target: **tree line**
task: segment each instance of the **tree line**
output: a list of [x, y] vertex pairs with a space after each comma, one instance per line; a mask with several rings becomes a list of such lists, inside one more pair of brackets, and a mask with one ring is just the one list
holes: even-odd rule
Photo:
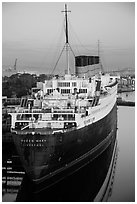
[[9, 98], [15, 97], [20, 98], [23, 96], [28, 95], [31, 93], [31, 89], [32, 87], [36, 87], [36, 83], [40, 81], [43, 82], [52, 78], [52, 75], [41, 74], [38, 76], [34, 74], [25, 73], [21, 74], [17, 73], [17, 74], [12, 75], [9, 77], [6, 76], [2, 77], [2, 94], [3, 96], [7, 96]]

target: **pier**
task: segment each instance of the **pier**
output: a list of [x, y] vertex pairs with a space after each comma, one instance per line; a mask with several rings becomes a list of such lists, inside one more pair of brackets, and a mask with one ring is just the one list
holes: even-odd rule
[[117, 97], [117, 106], [135, 106], [135, 102], [127, 100], [125, 100], [121, 97]]

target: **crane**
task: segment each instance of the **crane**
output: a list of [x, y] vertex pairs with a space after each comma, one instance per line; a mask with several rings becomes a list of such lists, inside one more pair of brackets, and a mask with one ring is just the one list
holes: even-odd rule
[[15, 60], [14, 68], [15, 72], [16, 70], [17, 58]]

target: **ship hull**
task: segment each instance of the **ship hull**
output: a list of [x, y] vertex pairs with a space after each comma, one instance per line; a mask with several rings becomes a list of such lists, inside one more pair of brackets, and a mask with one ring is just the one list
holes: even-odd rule
[[103, 118], [96, 122], [82, 128], [74, 130], [70, 132], [45, 135], [31, 134], [21, 135], [13, 134], [13, 138], [19, 154], [26, 172], [31, 180], [38, 185], [42, 185], [43, 181], [46, 184], [45, 188], [50, 186], [81, 168], [94, 159], [104, 151], [111, 143], [113, 141], [116, 134], [117, 120], [117, 108], [116, 103], [111, 111]]

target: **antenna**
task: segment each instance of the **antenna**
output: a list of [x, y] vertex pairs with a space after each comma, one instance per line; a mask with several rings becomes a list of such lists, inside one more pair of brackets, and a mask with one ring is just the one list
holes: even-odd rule
[[102, 64], [100, 58], [100, 41], [98, 39], [98, 53], [99, 59], [99, 63], [101, 67], [101, 71], [104, 73], [103, 65]]
[[98, 50], [99, 62], [100, 64], [100, 41], [98, 39]]

